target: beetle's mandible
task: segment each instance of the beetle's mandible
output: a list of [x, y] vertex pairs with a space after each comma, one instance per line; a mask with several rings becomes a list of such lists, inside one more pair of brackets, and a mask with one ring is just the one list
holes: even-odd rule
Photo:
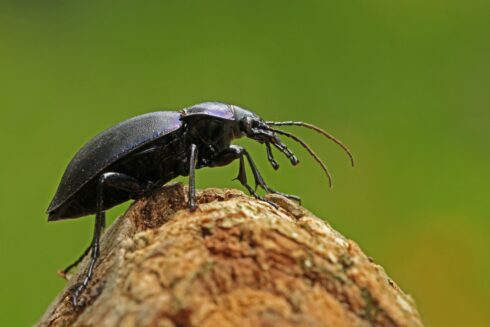
[[298, 164], [298, 160], [277, 135], [288, 137], [298, 143], [319, 163], [326, 174], [330, 185], [332, 184], [330, 173], [324, 163], [302, 139], [290, 133], [273, 127], [278, 126], [302, 126], [316, 131], [339, 145], [348, 155], [353, 166], [355, 160], [346, 146], [327, 132], [311, 124], [294, 121], [277, 122], [264, 120], [256, 114], [237, 106], [218, 102], [205, 102], [177, 111], [163, 111], [146, 114], [132, 118], [102, 132], [80, 149], [68, 165], [53, 199], [47, 210], [49, 221], [53, 221], [95, 214], [95, 225], [93, 238], [90, 245], [80, 258], [64, 270], [65, 274], [79, 263], [87, 254], [91, 252], [91, 261], [82, 281], [77, 285], [72, 294], [73, 306], [83, 305], [79, 300], [80, 295], [90, 282], [99, 253], [99, 241], [101, 233], [105, 226], [105, 210], [131, 199], [137, 199], [162, 186], [177, 176], [189, 176], [189, 210], [196, 210], [195, 189], [195, 170], [199, 168], [225, 166], [238, 158], [239, 168], [237, 179], [254, 197], [275, 206], [255, 192], [255, 188], [248, 184], [245, 167], [245, 159], [250, 166], [256, 186], [260, 186], [265, 192], [280, 194], [291, 199], [299, 201], [299, 197], [278, 192], [267, 185], [247, 150], [240, 146], [231, 144], [232, 140], [245, 136], [265, 145], [268, 160], [274, 169], [280, 168], [272, 153], [272, 146], [285, 155], [293, 165]]

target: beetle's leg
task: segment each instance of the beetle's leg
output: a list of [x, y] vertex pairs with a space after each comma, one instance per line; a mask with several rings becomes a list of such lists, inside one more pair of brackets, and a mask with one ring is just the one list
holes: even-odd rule
[[255, 198], [268, 203], [277, 209], [277, 205], [274, 203], [264, 198], [258, 194], [257, 194], [255, 189], [250, 186], [247, 181], [246, 171], [245, 166], [243, 155], [246, 151], [246, 150], [242, 148], [242, 152], [240, 154], [239, 159], [240, 163], [239, 164], [239, 172], [237, 177], [236, 178], [248, 191], [251, 195], [255, 197]]
[[141, 182], [134, 178], [125, 174], [111, 172], [102, 174], [98, 181], [96, 199], [96, 210], [94, 232], [92, 242], [90, 246], [91, 252], [91, 260], [88, 268], [84, 275], [83, 281], [79, 284], [77, 286], [72, 295], [72, 302], [75, 307], [81, 305], [78, 299], [80, 295], [86, 288], [92, 277], [95, 265], [99, 256], [100, 248], [100, 236], [105, 224], [105, 215], [103, 199], [103, 193], [104, 187], [111, 187], [135, 193], [140, 193], [144, 191], [146, 184]]
[[256, 185], [257, 185], [263, 188], [267, 193], [271, 193], [280, 195], [285, 197], [296, 201], [301, 202], [301, 200], [299, 196], [283, 193], [275, 190], [269, 187], [264, 180], [249, 153], [244, 148], [242, 154], [246, 156], [254, 176], [255, 181]]
[[[98, 208], [96, 215], [94, 229], [93, 239], [91, 245], [91, 260], [88, 268], [85, 273], [83, 281], [78, 285], [72, 295], [72, 304], [76, 307], [81, 305], [78, 298], [83, 291], [87, 286], [92, 277], [94, 268], [99, 255], [99, 242], [100, 236], [102, 229], [102, 221], [105, 217], [105, 212], [99, 210], [100, 207], [99, 204], [97, 206]], [[98, 203], [102, 202], [101, 195], [98, 194]]]
[[258, 199], [269, 203], [275, 207], [278, 207], [274, 204], [267, 200], [262, 197], [248, 184], [243, 156], [246, 151], [244, 148], [236, 145], [230, 145], [227, 149], [223, 150], [214, 157], [209, 164], [210, 167], [214, 167], [223, 166], [227, 165], [237, 159], [240, 160], [238, 176], [235, 179], [239, 181], [248, 191], [251, 195]]
[[[92, 244], [90, 244], [78, 259], [69, 265], [59, 273], [64, 278], [66, 279], [66, 275], [70, 272], [70, 270], [77, 266], [88, 254], [89, 252], [92, 248]], [[102, 220], [102, 230], [104, 230], [106, 226], [106, 222], [105, 215]]]
[[298, 197], [284, 194], [273, 190], [267, 186], [250, 156], [248, 152], [245, 148], [235, 145], [230, 145], [230, 147], [225, 150], [221, 152], [211, 161], [210, 166], [224, 166], [228, 164], [237, 159], [240, 159], [239, 172], [236, 178], [248, 191], [251, 195], [258, 199], [266, 202], [270, 204], [275, 207], [277, 207], [277, 205], [270, 201], [269, 201], [256, 193], [255, 189], [250, 186], [247, 181], [244, 159], [243, 157], [246, 156], [248, 161], [251, 166], [254, 177], [257, 185], [261, 186], [266, 192], [279, 194], [295, 199], [299, 199]]
[[196, 200], [195, 177], [195, 171], [198, 152], [197, 147], [195, 144], [191, 144], [190, 148], [189, 163], [189, 178], [188, 197], [189, 201], [188, 206], [189, 206], [189, 210], [194, 211], [196, 210]]
[[[243, 179], [246, 184], [246, 174], [243, 160], [243, 156], [246, 156], [251, 168], [254, 178], [256, 186], [260, 186], [262, 188], [268, 193], [277, 194], [296, 201], [301, 202], [301, 198], [295, 195], [286, 194], [275, 190], [269, 187], [265, 182], [253, 160], [251, 156], [245, 148], [235, 145], [231, 145], [228, 149], [218, 155], [218, 157], [213, 161], [212, 165], [217, 166], [222, 166], [227, 164], [239, 157], [240, 157], [240, 169], [238, 177], [236, 179], [243, 181], [239, 178], [243, 178]], [[254, 191], [250, 191], [251, 187], [242, 183], [250, 192], [252, 195], [256, 196]]]
[[69, 265], [59, 273], [63, 278], [67, 279], [66, 275], [68, 274], [70, 270], [77, 266], [85, 257], [88, 254], [92, 247], [92, 244], [90, 244], [78, 259]]

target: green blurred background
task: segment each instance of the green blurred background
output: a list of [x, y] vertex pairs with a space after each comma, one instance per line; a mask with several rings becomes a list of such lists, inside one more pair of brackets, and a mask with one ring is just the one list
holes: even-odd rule
[[[0, 326], [32, 326], [65, 283], [55, 272], [75, 259], [91, 240], [92, 218], [47, 224], [44, 212], [71, 157], [83, 143], [103, 129], [132, 116], [160, 109], [176, 109], [206, 100], [219, 100], [244, 106], [271, 120], [297, 119], [317, 123], [349, 144], [357, 159], [357, 168], [351, 169], [343, 152], [309, 131], [294, 128], [329, 162], [336, 183], [330, 191], [318, 165], [301, 149], [292, 144], [303, 163], [293, 169], [285, 159], [278, 173], [272, 170], [265, 159], [265, 150], [247, 139], [239, 142], [249, 147], [270, 184], [283, 191], [303, 196], [304, 205], [361, 245], [407, 293], [414, 295], [427, 326], [490, 326], [490, 256], [488, 191], [490, 154], [490, 28], [489, 1], [424, 0], [406, 1], [176, 1], [0, 1], [0, 197], [2, 212], [0, 222]], [[228, 167], [198, 171], [198, 186], [240, 187], [230, 179], [236, 175], [237, 164]], [[109, 212], [112, 219], [123, 212], [125, 205]]]

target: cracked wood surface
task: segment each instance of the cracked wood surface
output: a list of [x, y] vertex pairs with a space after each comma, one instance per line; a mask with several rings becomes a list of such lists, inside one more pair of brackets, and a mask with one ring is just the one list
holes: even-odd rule
[[[186, 209], [186, 187], [176, 184], [134, 203], [123, 216], [116, 220], [102, 237], [102, 253], [91, 284], [83, 296], [86, 306], [76, 311], [70, 303], [70, 289], [80, 278], [78, 271], [70, 280], [66, 288], [54, 301], [39, 322], [37, 326], [210, 326], [423, 326], [415, 304], [385, 273], [383, 269], [364, 254], [356, 243], [344, 237], [327, 224], [300, 206], [280, 196], [268, 195], [269, 199], [279, 205], [278, 209], [247, 196], [238, 190], [208, 189], [198, 192], [198, 210], [192, 213]], [[88, 262], [87, 257], [77, 270], [83, 272]]]

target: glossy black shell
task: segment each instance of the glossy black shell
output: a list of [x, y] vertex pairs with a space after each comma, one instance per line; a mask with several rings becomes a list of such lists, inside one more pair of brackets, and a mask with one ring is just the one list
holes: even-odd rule
[[50, 215], [49, 220], [54, 220], [62, 218], [54, 216], [54, 212], [71, 198], [88, 183], [93, 181], [96, 177], [108, 167], [119, 160], [151, 143], [176, 131], [182, 126], [181, 115], [179, 112], [171, 111], [160, 111], [146, 114], [131, 118], [104, 131], [96, 136], [78, 151], [67, 167], [54, 197], [46, 212]]
[[242, 108], [228, 104], [223, 103], [219, 102], [206, 102], [194, 105], [188, 108], [183, 109], [181, 113], [183, 117], [189, 117], [193, 116], [204, 115], [209, 117], [213, 117], [226, 120], [236, 120], [235, 114], [237, 110], [245, 111]]

